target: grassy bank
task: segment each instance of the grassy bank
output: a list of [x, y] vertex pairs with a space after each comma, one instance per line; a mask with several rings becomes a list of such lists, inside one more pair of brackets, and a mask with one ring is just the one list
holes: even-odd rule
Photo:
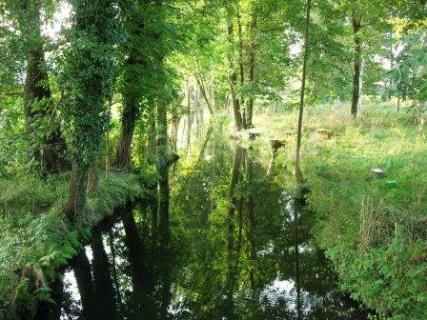
[[35, 177], [28, 177], [16, 178], [10, 181], [0, 180], [0, 245], [2, 249], [0, 253], [0, 319], [12, 319], [14, 313], [20, 313], [24, 309], [30, 314], [35, 311], [37, 301], [49, 298], [49, 292], [48, 283], [54, 279], [57, 270], [66, 263], [81, 247], [81, 242], [90, 236], [91, 227], [108, 215], [112, 213], [114, 208], [134, 198], [142, 196], [143, 191], [140, 184], [134, 175], [116, 172], [112, 172], [108, 175], [101, 174], [97, 193], [89, 196], [86, 216], [75, 223], [70, 223], [64, 214], [63, 208], [67, 198], [69, 185], [69, 175], [53, 176], [43, 181]]
[[[414, 320], [427, 319], [427, 150], [426, 129], [421, 127], [407, 109], [397, 114], [394, 106], [368, 104], [356, 121], [346, 116], [348, 109], [325, 107], [309, 108], [305, 120], [305, 132], [303, 140], [303, 170], [310, 191], [308, 201], [318, 221], [315, 232], [319, 244], [323, 247], [339, 273], [343, 287], [349, 290], [358, 299], [387, 319], [401, 319]], [[289, 113], [284, 116], [263, 115], [257, 121], [263, 134], [288, 140], [287, 146], [280, 156], [281, 164], [287, 166], [291, 171], [293, 167], [296, 113]], [[382, 168], [385, 173], [385, 177], [375, 178], [371, 172], [371, 168]]]

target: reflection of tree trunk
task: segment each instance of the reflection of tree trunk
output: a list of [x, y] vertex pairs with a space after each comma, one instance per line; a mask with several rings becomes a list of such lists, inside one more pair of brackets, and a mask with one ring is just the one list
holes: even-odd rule
[[87, 320], [96, 319], [95, 304], [95, 297], [96, 299], [90, 264], [85, 252], [83, 250], [73, 261], [73, 270], [75, 275], [78, 288], [80, 294], [80, 298], [82, 307], [82, 319]]
[[39, 303], [36, 314], [32, 320], [57, 320], [61, 318], [61, 311], [63, 300], [64, 300], [63, 283], [61, 278], [57, 278], [50, 286], [52, 291], [52, 295], [53, 303], [49, 302], [43, 302]]
[[[171, 290], [171, 276], [170, 274], [171, 270], [171, 265], [169, 262], [168, 264], [164, 264], [161, 271], [160, 280], [161, 285], [160, 290], [160, 302], [159, 315], [159, 319], [168, 319], [168, 311], [171, 301], [172, 297]], [[166, 250], [166, 253], [163, 248], [162, 251], [165, 254], [169, 254]]]
[[121, 313], [122, 305], [122, 301], [120, 284], [119, 284], [117, 271], [116, 262], [116, 252], [115, 248], [114, 237], [112, 229], [109, 232], [108, 236], [108, 240], [111, 252], [112, 268], [112, 274], [115, 290], [117, 297], [117, 298], [119, 313]]
[[131, 205], [129, 203], [125, 208], [122, 215], [122, 219], [125, 231], [125, 243], [128, 250], [128, 259], [130, 267], [132, 286], [132, 307], [130, 319], [140, 319], [142, 315], [147, 319], [154, 319], [155, 311], [155, 304], [152, 300], [152, 293], [154, 290], [154, 286], [153, 277], [145, 261], [147, 257], [143, 239], [141, 235], [138, 232], [134, 218]]
[[351, 115], [356, 118], [360, 104], [362, 85], [362, 52], [362, 41], [360, 35], [361, 24], [361, 20], [356, 13], [353, 13], [352, 21], [354, 41], [354, 57], [353, 66], [354, 70], [353, 71], [353, 87], [351, 111]]
[[93, 238], [91, 246], [93, 251], [93, 265], [95, 289], [95, 297], [98, 297], [96, 304], [97, 306], [97, 318], [102, 319], [118, 319], [116, 300], [115, 299], [115, 294], [111, 277], [108, 258], [103, 245], [101, 234], [96, 234]]
[[213, 131], [213, 126], [214, 125], [210, 124], [206, 133], [206, 135], [204, 141], [200, 150], [198, 158], [197, 163], [201, 163], [199, 162], [202, 161], [205, 156], [206, 150]]
[[137, 296], [142, 294], [140, 293], [144, 291], [144, 277], [143, 270], [145, 269], [144, 262], [145, 255], [143, 241], [142, 237], [139, 236], [136, 224], [133, 215], [131, 204], [127, 204], [124, 209], [122, 214], [122, 218], [123, 224], [125, 231], [125, 243], [128, 250], [130, 268], [133, 286], [133, 291]]
[[[249, 195], [247, 206], [248, 206], [248, 237], [250, 253], [249, 252], [250, 262], [250, 278], [252, 293], [252, 298], [255, 298], [256, 294], [257, 287], [256, 278], [256, 254], [257, 250], [256, 245], [256, 226], [255, 207], [254, 198], [251, 189]], [[247, 166], [249, 186], [252, 187], [253, 179], [253, 162], [249, 154], [247, 160]]]
[[233, 292], [234, 292], [237, 273], [236, 269], [238, 258], [238, 253], [240, 245], [241, 231], [241, 221], [239, 225], [239, 236], [237, 245], [235, 242], [235, 213], [236, 209], [239, 209], [239, 216], [241, 219], [242, 213], [242, 203], [236, 195], [235, 193], [235, 189], [241, 177], [241, 169], [244, 153], [244, 149], [237, 145], [236, 146], [233, 163], [232, 174], [230, 185], [229, 198], [230, 203], [227, 215], [227, 233], [228, 231], [227, 240], [227, 273], [225, 287], [226, 301], [224, 313], [225, 313], [227, 319], [232, 319], [234, 312]]
[[297, 199], [295, 199], [293, 209], [294, 207], [294, 240], [295, 262], [295, 273], [296, 295], [296, 302], [297, 320], [302, 319], [301, 293], [300, 264], [299, 241], [299, 214], [301, 209], [301, 205]]

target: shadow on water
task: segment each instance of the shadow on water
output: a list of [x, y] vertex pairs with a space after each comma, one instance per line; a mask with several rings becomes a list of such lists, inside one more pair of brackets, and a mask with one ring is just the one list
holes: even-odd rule
[[[208, 138], [203, 140], [202, 149], [183, 169], [179, 166], [171, 183], [170, 202], [166, 207], [151, 201], [128, 205], [118, 209], [113, 220], [97, 230], [90, 243], [72, 262], [62, 278], [63, 288], [57, 292], [61, 302], [61, 319], [91, 320], [96, 319], [184, 319], [217, 320], [234, 319], [367, 319], [368, 313], [338, 288], [337, 277], [321, 250], [316, 247], [311, 232], [313, 215], [308, 212], [302, 203], [292, 199], [275, 179], [267, 175], [256, 148], [246, 148], [239, 145], [231, 146], [228, 142], [218, 138], [220, 134], [208, 129]], [[167, 217], [167, 223], [162, 222], [160, 215]]]

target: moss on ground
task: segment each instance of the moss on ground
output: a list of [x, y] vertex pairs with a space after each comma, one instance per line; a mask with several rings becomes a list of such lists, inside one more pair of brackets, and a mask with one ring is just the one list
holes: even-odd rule
[[19, 313], [21, 309], [25, 309], [28, 314], [35, 312], [38, 300], [49, 299], [49, 284], [55, 277], [59, 269], [67, 264], [68, 260], [73, 257], [82, 246], [82, 242], [90, 237], [92, 227], [104, 218], [113, 213], [114, 208], [143, 195], [141, 184], [133, 174], [117, 172], [112, 172], [108, 174], [101, 173], [97, 192], [89, 196], [86, 215], [75, 222], [71, 223], [65, 215], [63, 209], [67, 198], [69, 186], [69, 174], [51, 176], [46, 180], [28, 176], [18, 178], [8, 181], [0, 180], [0, 245], [1, 249], [0, 254], [0, 319], [10, 319], [14, 313]]

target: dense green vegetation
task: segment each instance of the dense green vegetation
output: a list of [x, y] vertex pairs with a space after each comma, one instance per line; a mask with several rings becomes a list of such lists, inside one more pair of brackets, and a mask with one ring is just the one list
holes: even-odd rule
[[[90, 243], [96, 257], [94, 261], [96, 290], [100, 290], [109, 271], [98, 261], [115, 260], [113, 239], [107, 247], [95, 229], [118, 208], [128, 207], [128, 203], [139, 199], [152, 208], [150, 219], [138, 212], [136, 221], [123, 220], [126, 246], [140, 252], [137, 232], [147, 231], [147, 239], [164, 257], [184, 243], [187, 250], [181, 257], [188, 272], [176, 275], [179, 285], [192, 304], [192, 315], [198, 319], [238, 319], [248, 317], [314, 319], [318, 310], [329, 310], [300, 272], [299, 253], [306, 254], [300, 246], [311, 244], [306, 264], [329, 270], [321, 273], [338, 281], [339, 286], [362, 306], [362, 314], [383, 319], [427, 319], [427, 144], [424, 125], [427, 111], [427, 6], [426, 0], [293, 0], [287, 1], [265, 0], [0, 0], [0, 252], [0, 319], [60, 319], [61, 307], [55, 287], [64, 282], [64, 269], [79, 262], [82, 277], [92, 278], [83, 244]], [[275, 315], [276, 309], [259, 301], [269, 284], [295, 272], [295, 302]], [[163, 290], [152, 303], [161, 303], [158, 319], [174, 318], [166, 306], [172, 291], [169, 279], [161, 279]], [[120, 298], [125, 290], [116, 273], [116, 284], [105, 287]], [[306, 209], [283, 213], [284, 203], [293, 204], [306, 201]], [[119, 319], [113, 305], [105, 299], [105, 316]], [[294, 268], [282, 264], [295, 250], [297, 256]], [[358, 317], [350, 307], [342, 312], [342, 320]], [[317, 304], [313, 310], [303, 305], [304, 293]], [[154, 261], [153, 270], [166, 275], [170, 270]], [[137, 283], [140, 276], [137, 269], [130, 275], [122, 274]], [[348, 306], [341, 303], [342, 291], [332, 305]], [[89, 308], [86, 320], [95, 319]], [[134, 265], [147, 268], [137, 258]], [[265, 256], [270, 247], [275, 257]], [[91, 301], [82, 296], [82, 305]], [[254, 302], [253, 311], [245, 307]], [[188, 298], [201, 295], [207, 299]]]
[[[396, 113], [394, 106], [376, 102], [364, 108], [356, 122], [341, 111], [325, 112], [325, 107], [319, 107], [308, 111], [303, 153], [303, 168], [307, 178], [306, 182], [309, 189], [308, 202], [318, 221], [315, 231], [318, 242], [326, 251], [327, 256], [334, 262], [343, 282], [343, 286], [369, 307], [386, 317], [397, 319], [421, 319], [425, 317], [426, 291], [425, 273], [427, 257], [425, 232], [427, 199], [425, 182], [427, 178], [425, 170], [427, 164], [425, 158], [427, 143], [424, 129], [416, 124], [409, 113]], [[371, 172], [371, 168], [384, 168], [385, 177], [376, 178]], [[287, 120], [296, 119], [294, 114], [286, 116]], [[292, 152], [294, 146], [287, 146], [287, 152]], [[278, 134], [283, 128], [279, 125], [275, 129]], [[326, 134], [318, 128], [328, 130]]]

